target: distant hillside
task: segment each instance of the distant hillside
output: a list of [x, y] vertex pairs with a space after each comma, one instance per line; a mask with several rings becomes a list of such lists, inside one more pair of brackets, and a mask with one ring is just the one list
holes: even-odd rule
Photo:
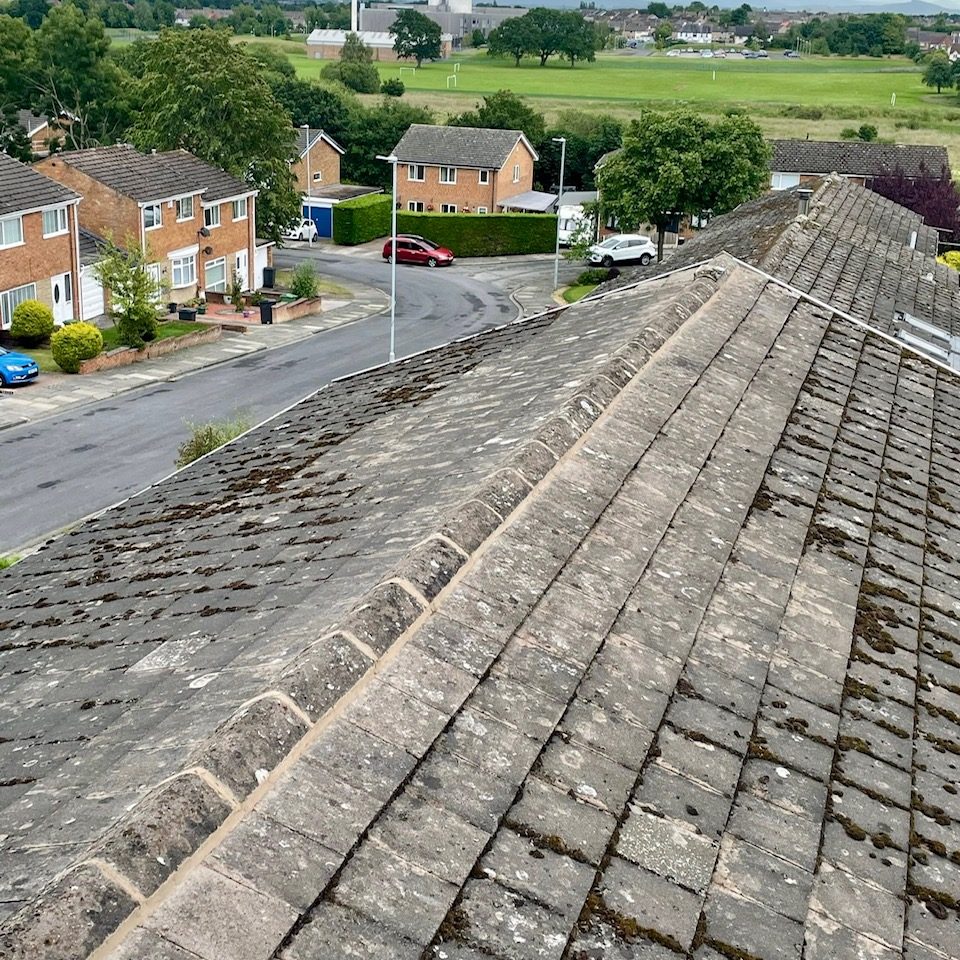
[[[804, 0], [784, 0], [769, 5], [768, 9], [778, 10], [858, 14], [877, 13], [895, 13], [911, 16], [934, 16], [942, 12], [951, 13], [960, 13], [960, 0], [947, 0], [937, 3], [926, 0], [901, 0], [897, 2], [874, 2], [870, 0]], [[505, 6], [515, 5], [528, 7], [543, 6], [570, 9], [580, 7], [579, 0], [515, 0], [499, 4]], [[595, 0], [596, 7], [606, 9], [644, 9], [645, 3], [628, 6], [621, 0]], [[739, 0], [714, 0], [721, 7], [735, 8], [740, 5]], [[754, 5], [755, 10], [760, 10], [759, 5]]]

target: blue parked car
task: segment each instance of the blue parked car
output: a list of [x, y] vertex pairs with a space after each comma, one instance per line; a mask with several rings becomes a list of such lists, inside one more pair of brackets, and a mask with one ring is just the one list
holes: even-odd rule
[[7, 387], [37, 379], [39, 372], [39, 367], [35, 360], [26, 355], [5, 349], [0, 346], [0, 387]]

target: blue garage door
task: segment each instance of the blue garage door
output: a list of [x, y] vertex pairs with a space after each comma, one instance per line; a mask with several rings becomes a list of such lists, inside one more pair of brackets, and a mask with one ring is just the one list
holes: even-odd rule
[[319, 237], [328, 238], [332, 237], [332, 208], [328, 206], [305, 205], [303, 213], [306, 218], [312, 219], [316, 226]]

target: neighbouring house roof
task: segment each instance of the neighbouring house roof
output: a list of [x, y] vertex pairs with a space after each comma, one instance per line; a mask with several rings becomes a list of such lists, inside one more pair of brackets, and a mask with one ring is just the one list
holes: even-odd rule
[[107, 242], [102, 236], [81, 227], [78, 232], [80, 264], [85, 266], [92, 265], [98, 261]]
[[871, 177], [893, 172], [899, 166], [907, 177], [939, 176], [942, 170], [950, 170], [947, 148], [941, 146], [850, 141], [772, 140], [771, 145], [773, 149], [770, 166], [772, 171], [814, 174], [827, 174], [835, 172], [848, 176]]
[[258, 192], [241, 180], [183, 150], [143, 153], [127, 144], [57, 154], [50, 165], [63, 164], [74, 168], [121, 194], [140, 202], [147, 202], [200, 192], [204, 201], [210, 201]]
[[566, 191], [560, 197], [558, 207], [569, 206], [575, 206], [598, 201], [598, 191]]
[[302, 127], [296, 127], [297, 139], [297, 157], [303, 157], [307, 150], [309, 145], [311, 147], [321, 140], [325, 142], [338, 153], [342, 155], [346, 152], [343, 147], [322, 129], [309, 129]]
[[339, 183], [319, 183], [311, 185], [308, 192], [310, 197], [315, 200], [324, 199], [339, 202], [370, 194], [382, 193], [382, 188]]
[[505, 210], [516, 210], [543, 213], [552, 210], [557, 200], [557, 195], [538, 191], [527, 191], [508, 198], [500, 202], [499, 206]]
[[29, 166], [0, 152], [0, 216], [5, 216], [50, 205], [79, 200], [78, 194]]
[[523, 142], [535, 160], [540, 158], [522, 132], [514, 130], [421, 124], [412, 124], [393, 150], [400, 162], [499, 170], [506, 162], [518, 142]]
[[49, 121], [48, 117], [44, 115], [39, 115], [28, 109], [22, 109], [17, 111], [17, 123], [26, 131], [28, 136], [31, 136], [38, 132], [48, 125]]
[[[956, 793], [960, 671], [960, 385], [956, 374], [849, 315], [847, 295], [868, 296], [887, 282], [854, 261], [775, 241], [761, 244], [765, 267], [719, 252], [632, 285], [336, 382], [162, 483], [87, 522], [0, 574], [1, 857], [0, 950], [16, 960], [84, 957], [126, 919], [110, 960], [141, 958], [560, 958], [945, 958], [957, 955], [960, 809]], [[869, 263], [892, 256], [903, 225], [887, 202], [850, 183], [827, 183], [818, 197]], [[837, 270], [832, 295], [816, 296], [773, 272], [790, 264], [795, 280]], [[778, 207], [742, 207], [743, 235]], [[905, 259], [899, 269], [919, 289], [926, 261]], [[784, 236], [827, 229], [788, 219]]]

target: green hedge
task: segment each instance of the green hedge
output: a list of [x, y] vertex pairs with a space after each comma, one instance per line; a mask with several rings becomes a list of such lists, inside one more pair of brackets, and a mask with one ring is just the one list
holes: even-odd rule
[[381, 194], [370, 194], [345, 201], [336, 205], [333, 214], [333, 239], [335, 243], [346, 245], [356, 245], [389, 235], [391, 227], [391, 199], [389, 195]]
[[[466, 214], [417, 213], [398, 211], [397, 233], [408, 233], [421, 235], [451, 250], [459, 257], [474, 257], [555, 252], [557, 220], [555, 215], [518, 213], [490, 214], [486, 215]], [[386, 213], [389, 219], [389, 202]]]

